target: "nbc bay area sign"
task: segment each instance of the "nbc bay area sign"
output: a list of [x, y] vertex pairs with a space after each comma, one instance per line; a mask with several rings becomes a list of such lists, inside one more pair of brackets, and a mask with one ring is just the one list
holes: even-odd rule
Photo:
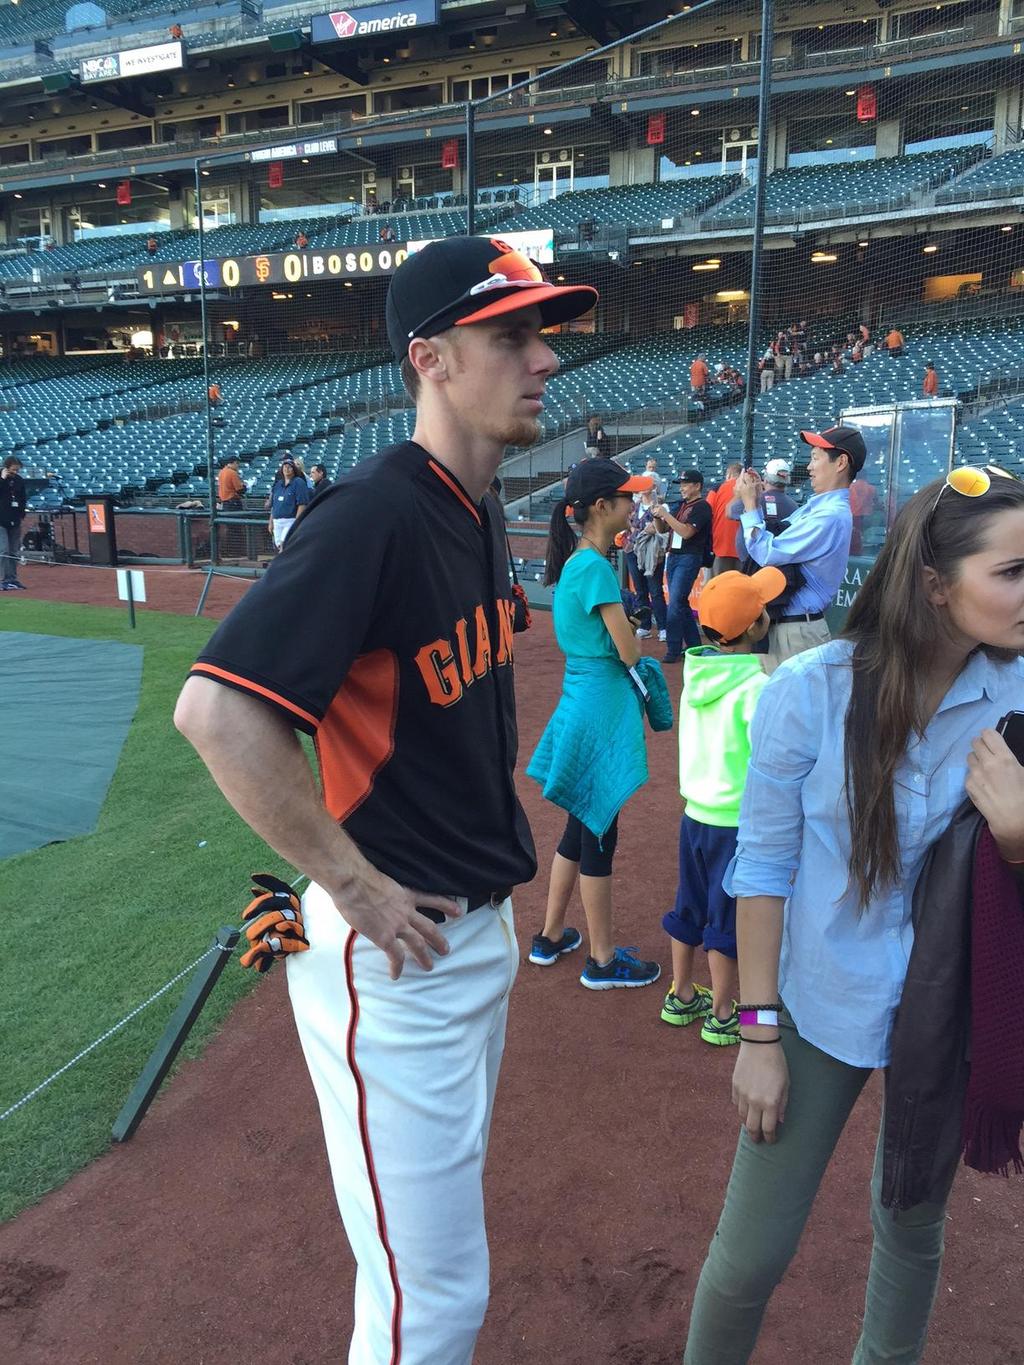
[[360, 6], [313, 17], [311, 21], [311, 39], [313, 43], [335, 43], [352, 39], [369, 37], [439, 24], [439, 0], [396, 0], [392, 3]]

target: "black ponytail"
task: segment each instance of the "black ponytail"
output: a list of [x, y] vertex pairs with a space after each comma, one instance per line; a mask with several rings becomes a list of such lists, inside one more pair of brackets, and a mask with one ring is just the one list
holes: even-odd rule
[[566, 562], [577, 547], [577, 539], [569, 524], [567, 513], [570, 506], [566, 498], [561, 498], [552, 513], [546, 550], [546, 562], [544, 585], [549, 586], [557, 583]]

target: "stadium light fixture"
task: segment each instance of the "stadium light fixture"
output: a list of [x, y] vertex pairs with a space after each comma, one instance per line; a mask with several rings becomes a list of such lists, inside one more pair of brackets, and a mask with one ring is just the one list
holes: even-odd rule
[[817, 264], [834, 263], [838, 260], [836, 253], [817, 250], [811, 254], [811, 262]]
[[693, 272], [702, 272], [715, 271], [720, 269], [720, 263], [707, 262], [693, 264], [691, 268]]
[[938, 252], [939, 248], [937, 245], [933, 244], [928, 244], [922, 248], [923, 254], [934, 254]]
[[547, 127], [543, 129], [543, 135], [550, 136], [553, 132], [553, 128]]
[[844, 91], [845, 96], [851, 97], [856, 94], [856, 89], [848, 89]]
[[691, 116], [699, 117], [700, 113], [700, 110], [696, 108], [690, 110]]
[[1013, 226], [1008, 224], [1001, 226], [1000, 231], [1006, 233], [1013, 232]]

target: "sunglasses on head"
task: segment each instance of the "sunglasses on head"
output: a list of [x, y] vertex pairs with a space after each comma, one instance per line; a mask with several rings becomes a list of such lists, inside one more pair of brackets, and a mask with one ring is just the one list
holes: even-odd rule
[[950, 470], [933, 504], [929, 519], [934, 515], [942, 496], [948, 488], [965, 497], [974, 498], [984, 496], [992, 486], [993, 478], [1002, 478], [1019, 481], [1017, 476], [995, 465], [987, 465], [982, 467], [962, 466]]

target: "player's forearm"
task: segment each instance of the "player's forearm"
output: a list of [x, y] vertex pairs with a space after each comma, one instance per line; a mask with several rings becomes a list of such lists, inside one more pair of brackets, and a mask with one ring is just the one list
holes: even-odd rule
[[206, 679], [193, 677], [186, 682], [175, 711], [175, 725], [198, 752], [223, 794], [242, 819], [282, 857], [322, 886], [335, 898], [343, 895], [345, 887], [370, 870], [356, 846], [324, 808], [308, 760], [291, 726], [264, 702]]

